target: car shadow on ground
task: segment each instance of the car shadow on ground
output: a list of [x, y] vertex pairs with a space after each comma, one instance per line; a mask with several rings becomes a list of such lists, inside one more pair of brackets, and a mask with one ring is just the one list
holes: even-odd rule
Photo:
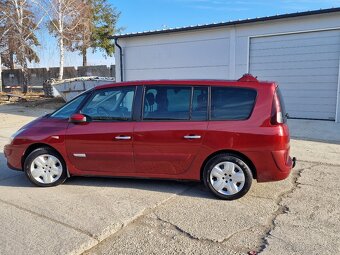
[[[208, 199], [216, 199], [205, 187], [201, 182], [187, 181], [165, 180], [161, 179], [141, 179], [129, 178], [107, 177], [81, 177], [75, 176], [66, 180], [65, 183], [60, 186], [63, 190], [83, 188], [81, 189], [88, 189], [88, 191], [84, 190], [84, 192], [91, 192], [91, 190], [100, 188], [101, 189], [132, 189], [138, 192], [141, 190], [155, 192], [160, 192], [185, 196], [196, 197]], [[29, 182], [24, 172], [12, 170], [8, 168], [4, 154], [0, 152], [0, 188], [8, 187], [15, 188], [33, 188], [40, 189]]]
[[126, 189], [145, 190], [149, 191], [171, 193], [179, 195], [186, 196], [206, 198], [211, 198], [215, 199], [205, 187], [203, 183], [191, 181], [170, 180], [158, 179], [152, 179], [130, 178], [108, 177], [80, 177], [72, 177], [65, 182], [64, 185], [75, 186], [90, 187], [94, 188], [98, 187]]

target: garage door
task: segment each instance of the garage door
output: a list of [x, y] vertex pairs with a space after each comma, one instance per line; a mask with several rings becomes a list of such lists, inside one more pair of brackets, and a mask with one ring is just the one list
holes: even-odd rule
[[263, 80], [277, 81], [282, 91], [286, 104], [287, 111], [291, 117], [296, 118], [326, 119], [331, 120], [335, 120], [339, 67], [340, 45], [340, 30], [335, 30], [331, 31], [313, 32], [263, 37], [251, 38], [250, 44], [249, 69], [252, 74]]

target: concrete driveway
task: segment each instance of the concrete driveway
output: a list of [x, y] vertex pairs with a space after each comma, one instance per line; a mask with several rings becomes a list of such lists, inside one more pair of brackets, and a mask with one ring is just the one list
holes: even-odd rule
[[[246, 254], [252, 250], [266, 254], [340, 254], [340, 145], [335, 143], [315, 142], [296, 139], [292, 140], [292, 153], [299, 159], [298, 164], [290, 178], [282, 182], [259, 184], [255, 182], [250, 192], [242, 199], [230, 202], [215, 199], [202, 185], [195, 183], [151, 180], [114, 179], [92, 178], [71, 178], [63, 185], [52, 188], [37, 188], [32, 186], [21, 172], [12, 171], [7, 168], [3, 153], [3, 148], [8, 136], [25, 123], [44, 113], [43, 109], [30, 109], [12, 105], [0, 107], [0, 241], [0, 254], [175, 254]], [[296, 136], [292, 128], [292, 136]]]

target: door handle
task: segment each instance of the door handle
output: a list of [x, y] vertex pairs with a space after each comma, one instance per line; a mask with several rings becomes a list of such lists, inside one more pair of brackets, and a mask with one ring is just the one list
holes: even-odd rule
[[199, 135], [187, 135], [183, 137], [186, 139], [201, 139], [201, 136]]
[[116, 136], [115, 139], [118, 140], [131, 140], [131, 136], [127, 136], [119, 135], [121, 136]]

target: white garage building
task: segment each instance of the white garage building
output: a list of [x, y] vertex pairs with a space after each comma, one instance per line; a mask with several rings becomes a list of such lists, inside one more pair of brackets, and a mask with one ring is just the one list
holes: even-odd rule
[[312, 119], [333, 120], [340, 122], [340, 8], [328, 9], [244, 20], [212, 24], [120, 35], [115, 36], [117, 49], [115, 54], [117, 81], [123, 81], [158, 79], [238, 79], [245, 73], [250, 73], [262, 80], [278, 81], [285, 99], [286, 107], [291, 117]]

